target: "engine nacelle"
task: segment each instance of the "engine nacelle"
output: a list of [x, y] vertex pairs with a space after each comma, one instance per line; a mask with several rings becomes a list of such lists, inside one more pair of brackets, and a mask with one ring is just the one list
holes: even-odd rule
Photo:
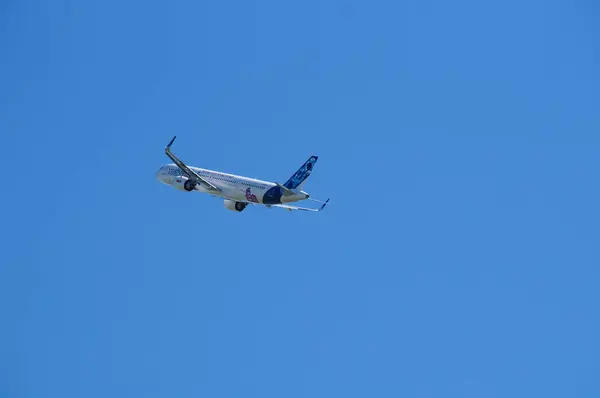
[[174, 178], [172, 185], [174, 187], [177, 189], [184, 191], [190, 192], [194, 190], [195, 190], [196, 184], [192, 181], [187, 178], [188, 177], [179, 176]]
[[239, 202], [227, 199], [225, 199], [224, 202], [224, 207], [228, 209], [234, 211], [239, 212], [243, 211], [246, 207], [248, 203], [243, 202]]

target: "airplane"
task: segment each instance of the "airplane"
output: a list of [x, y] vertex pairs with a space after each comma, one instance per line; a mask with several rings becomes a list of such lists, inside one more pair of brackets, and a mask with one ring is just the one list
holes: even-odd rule
[[[297, 210], [318, 212], [323, 210], [330, 200], [324, 201], [312, 199], [308, 193], [301, 190], [319, 157], [311, 156], [295, 174], [284, 184], [266, 181], [194, 167], [187, 166], [176, 156], [171, 151], [171, 147], [176, 138], [176, 135], [165, 148], [165, 154], [175, 163], [164, 165], [157, 171], [156, 176], [158, 181], [182, 191], [189, 192], [195, 191], [210, 194], [214, 196], [223, 198], [225, 208], [237, 212], [243, 211], [249, 204], [266, 206], [268, 208], [277, 207], [292, 211]], [[322, 204], [319, 208], [300, 207], [288, 204], [302, 200], [308, 200]]]

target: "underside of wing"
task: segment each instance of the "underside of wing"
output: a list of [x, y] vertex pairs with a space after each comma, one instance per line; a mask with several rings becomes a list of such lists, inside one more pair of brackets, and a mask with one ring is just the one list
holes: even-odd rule
[[175, 140], [176, 135], [165, 148], [165, 153], [183, 172], [189, 179], [194, 181], [198, 184], [209, 190], [220, 191], [220, 189], [206, 180], [200, 176], [193, 170], [186, 165], [176, 156], [171, 152], [171, 146]]
[[303, 211], [308, 211], [317, 212], [321, 211], [325, 208], [329, 201], [329, 199], [325, 202], [324, 202], [320, 208], [309, 208], [294, 206], [289, 205], [277, 204], [270, 205], [270, 206], [275, 207], [286, 209], [290, 211], [296, 211], [294, 210]]

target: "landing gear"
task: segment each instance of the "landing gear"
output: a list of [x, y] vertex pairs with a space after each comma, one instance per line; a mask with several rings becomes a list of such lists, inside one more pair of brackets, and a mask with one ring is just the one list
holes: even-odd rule
[[189, 180], [186, 180], [184, 183], [184, 189], [189, 192], [193, 191], [194, 190], [196, 185], [193, 181]]
[[246, 208], [247, 204], [248, 203], [240, 202], [236, 202], [235, 205], [235, 210], [239, 212], [243, 211]]

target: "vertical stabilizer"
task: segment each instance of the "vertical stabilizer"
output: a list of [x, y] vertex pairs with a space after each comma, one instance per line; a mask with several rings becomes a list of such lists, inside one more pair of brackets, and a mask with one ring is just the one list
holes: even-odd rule
[[318, 159], [318, 156], [311, 156], [303, 165], [284, 185], [287, 189], [293, 190], [301, 188], [301, 186], [311, 173], [314, 166]]

